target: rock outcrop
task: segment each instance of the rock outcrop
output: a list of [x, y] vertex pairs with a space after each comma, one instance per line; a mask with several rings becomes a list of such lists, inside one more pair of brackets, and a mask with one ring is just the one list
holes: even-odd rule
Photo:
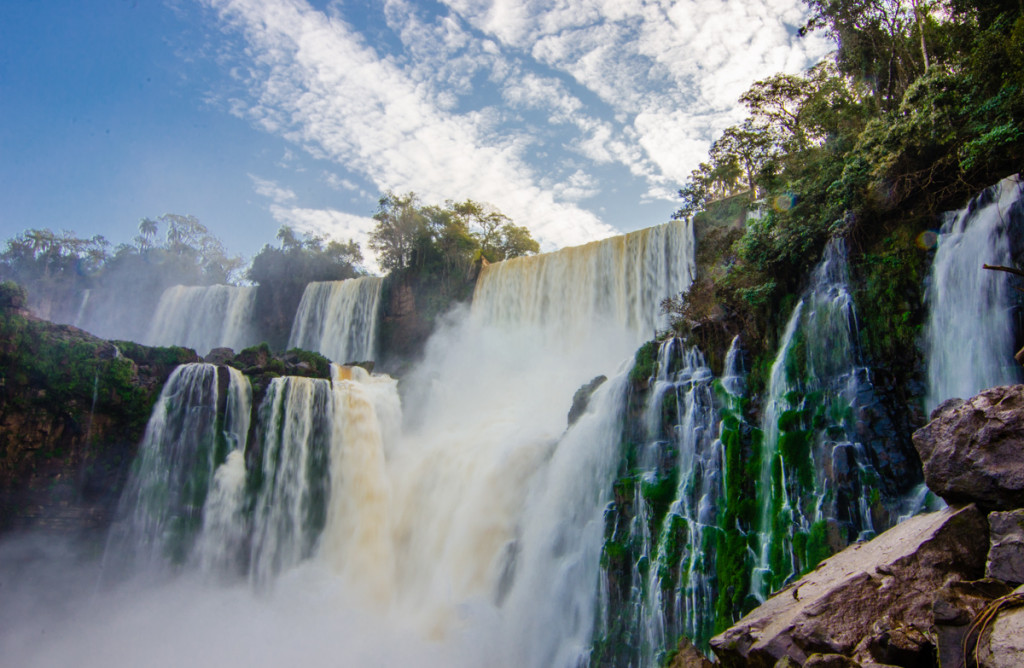
[[1001, 601], [1003, 609], [995, 618], [990, 627], [981, 634], [977, 655], [979, 665], [983, 668], [1020, 668], [1024, 663], [1024, 587], [1020, 587], [1009, 597]]
[[957, 509], [949, 509], [910, 519], [869, 542], [857, 544], [823, 562], [820, 567], [783, 590], [725, 632], [710, 641], [723, 666], [771, 667], [786, 656], [803, 666], [814, 654], [840, 654], [863, 662], [900, 664], [933, 651], [918, 629], [930, 629], [934, 620], [932, 610], [934, 592], [950, 580], [975, 580], [983, 575], [988, 542], [988, 527], [983, 513], [973, 506]]
[[1003, 510], [1024, 507], [1024, 384], [991, 388], [964, 402], [946, 402], [933, 413], [933, 420], [913, 435], [914, 443], [922, 459], [925, 481], [930, 489], [951, 504], [974, 502], [986, 509]]
[[72, 532], [107, 526], [120, 490], [144, 430], [152, 406], [167, 377], [179, 363], [199, 361], [194, 352], [183, 348], [152, 348], [131, 343], [105, 341], [73, 327], [48, 323], [12, 310], [0, 312], [0, 531], [33, 528]]

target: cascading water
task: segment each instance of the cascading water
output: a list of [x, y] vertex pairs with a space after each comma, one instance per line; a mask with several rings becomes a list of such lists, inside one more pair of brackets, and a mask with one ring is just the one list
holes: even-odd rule
[[1018, 175], [1006, 179], [973, 199], [964, 210], [949, 213], [941, 228], [926, 295], [929, 311], [925, 348], [928, 367], [928, 388], [925, 409], [929, 411], [948, 398], [968, 398], [989, 387], [1022, 382], [1024, 378], [1020, 365], [1014, 362], [1014, 297], [1008, 273], [983, 269], [983, 264], [1013, 267], [1014, 244], [1024, 229], [1024, 183]]
[[[548, 277], [540, 283], [494, 264], [483, 273], [471, 312], [452, 313], [428, 343], [424, 361], [406, 378], [404, 426], [394, 380], [355, 369], [336, 369], [332, 381], [276, 377], [267, 384], [247, 443], [211, 463], [202, 452], [188, 466], [202, 470], [203, 503], [194, 500], [188, 508], [205, 507], [201, 518], [189, 516], [198, 538], [181, 558], [213, 573], [228, 573], [261, 585], [249, 590], [170, 583], [117, 608], [81, 626], [92, 647], [106, 647], [109, 632], [138, 601], [168, 602], [188, 590], [187, 604], [158, 604], [132, 628], [140, 648], [178, 629], [168, 653], [184, 663], [206, 665], [233, 659], [216, 648], [244, 646], [255, 663], [321, 665], [436, 665], [579, 666], [588, 661], [597, 603], [605, 508], [618, 459], [631, 353], [658, 325], [659, 300], [686, 289], [693, 274], [692, 235], [685, 224], [675, 224], [525, 261]], [[567, 430], [566, 417], [575, 390], [600, 373], [611, 377], [593, 393], [582, 416]], [[118, 652], [97, 652], [113, 663], [137, 663], [147, 658], [133, 645], [127, 649], [110, 637]], [[78, 631], [48, 646], [47, 657], [60, 657], [81, 645]], [[216, 411], [196, 409], [194, 434], [207, 433]], [[184, 448], [168, 438], [160, 462]], [[644, 275], [657, 266], [657, 280]]]
[[72, 325], [76, 327], [81, 327], [85, 316], [86, 310], [91, 294], [91, 289], [83, 289], [81, 300], [74, 319]]
[[217, 347], [228, 347], [237, 351], [257, 343], [257, 336], [253, 329], [253, 314], [257, 288], [221, 285], [205, 286], [179, 286], [167, 288], [161, 296], [144, 342], [150, 345], [163, 346], [174, 345], [192, 348], [202, 355]]
[[[687, 348], [680, 339], [668, 339], [660, 345], [657, 364], [640, 421], [639, 444], [631, 458], [627, 453], [624, 474], [616, 484], [616, 507], [609, 511], [610, 527], [606, 532], [604, 581], [598, 642], [593, 660], [596, 665], [658, 666], [664, 661], [665, 653], [684, 635], [703, 647], [713, 633], [716, 586], [714, 552], [722, 490], [723, 457], [722, 442], [718, 437], [721, 401], [716, 399], [715, 383], [725, 393], [724, 384], [716, 382], [702, 354], [696, 348]], [[726, 363], [729, 382], [736, 386], [737, 349], [734, 341]]]
[[[194, 541], [203, 521], [203, 510], [215, 472], [231, 452], [244, 448], [249, 421], [251, 390], [247, 379], [238, 370], [207, 364], [180, 365], [169, 377], [153, 410], [135, 464], [120, 503], [120, 519], [113, 529], [108, 553], [116, 559], [125, 558], [144, 568], [160, 567], [167, 563], [181, 564], [190, 557]], [[222, 395], [220, 389], [223, 376], [228, 393]]]
[[254, 498], [250, 575], [256, 582], [265, 583], [282, 570], [294, 566], [312, 555], [325, 522], [329, 481], [327, 476], [331, 447], [333, 408], [331, 386], [328, 380], [289, 377], [272, 379], [260, 408], [255, 447], [249, 452]]
[[296, 313], [288, 344], [289, 348], [299, 348], [318, 352], [338, 364], [374, 360], [382, 279], [370, 276], [341, 281], [313, 282], [307, 285]]
[[668, 323], [660, 313], [661, 300], [688, 290], [695, 274], [693, 230], [689, 222], [679, 221], [553, 253], [513, 259], [483, 268], [474, 296], [474, 314], [493, 324], [520, 323], [544, 323], [547, 328], [567, 340], [588, 335], [595, 327], [606, 323], [616, 329], [624, 327], [635, 336], [634, 345], [651, 338]]
[[761, 425], [763, 435], [758, 498], [759, 509], [757, 562], [751, 580], [751, 593], [761, 601], [792, 578], [809, 569], [840, 546], [884, 528], [873, 526], [871, 507], [882, 500], [881, 480], [859, 439], [857, 413], [871, 388], [866, 369], [860, 363], [856, 316], [848, 286], [846, 252], [841, 240], [832, 240], [812, 277], [810, 286], [792, 313], [771, 370]]

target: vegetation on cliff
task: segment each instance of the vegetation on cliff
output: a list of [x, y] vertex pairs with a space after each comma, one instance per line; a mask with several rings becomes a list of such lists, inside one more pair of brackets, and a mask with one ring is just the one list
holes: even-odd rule
[[917, 337], [923, 317], [921, 280], [928, 260], [928, 244], [918, 242], [919, 235], [935, 226], [938, 213], [962, 206], [970, 194], [1023, 167], [1024, 151], [1024, 13], [1016, 2], [885, 3], [813, 0], [807, 30], [824, 30], [840, 45], [832, 57], [801, 76], [780, 74], [755, 83], [741, 98], [751, 114], [744, 122], [725, 131], [679, 193], [684, 203], [675, 215], [681, 218], [711, 214], [719, 200], [740, 195], [752, 201], [755, 215], [737, 235], [718, 238], [717, 262], [704, 268], [686, 301], [672, 301], [666, 307], [679, 316], [681, 330], [689, 332], [696, 325], [721, 328], [724, 320], [746, 333], [754, 354], [763, 355], [773, 347], [788, 295], [794, 295], [831, 235], [844, 235], [850, 242], [859, 302], [873, 307], [862, 309], [869, 350], [877, 361], [890, 367], [900, 385], [914, 374]]
[[[197, 360], [193, 352], [182, 348], [150, 348], [127, 342], [107, 342], [74, 328], [40, 321], [15, 308], [0, 309], [0, 507], [0, 529], [6, 529], [41, 513], [45, 515], [61, 505], [87, 514], [69, 521], [80, 528], [105, 524], [163, 382], [178, 364]], [[60, 523], [59, 516], [44, 516], [36, 520]], [[3, 283], [4, 295], [13, 292], [12, 283]], [[55, 499], [61, 502], [43, 507]]]

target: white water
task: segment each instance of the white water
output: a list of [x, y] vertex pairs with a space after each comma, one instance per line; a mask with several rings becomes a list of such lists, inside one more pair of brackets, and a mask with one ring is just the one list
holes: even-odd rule
[[[406, 408], [403, 418], [393, 380], [352, 370], [336, 370], [334, 380], [274, 379], [268, 388], [244, 460], [232, 452], [212, 476], [197, 561], [202, 566], [249, 575], [232, 584], [195, 585], [209, 576], [187, 572], [161, 585], [137, 583], [101, 594], [85, 615], [72, 612], [64, 624], [48, 626], [51, 640], [42, 646], [16, 641], [42, 625], [35, 617], [2, 634], [17, 664], [187, 665], [578, 666], [586, 661], [595, 616], [604, 509], [616, 465], [628, 365], [637, 344], [657, 327], [659, 301], [689, 286], [693, 262], [688, 227], [673, 225], [517, 263], [542, 268], [543, 282], [493, 264], [482, 277], [472, 310], [453, 313], [428, 343], [424, 361], [404, 380]], [[567, 431], [566, 416], [575, 390], [601, 372], [611, 378], [595, 392], [584, 415]], [[639, 270], [658, 266], [656, 289]], [[244, 479], [251, 480], [251, 496], [241, 490]], [[205, 540], [218, 535], [225, 540], [219, 547]]]
[[[860, 539], [870, 537], [874, 531], [868, 500], [870, 480], [878, 481], [860, 441], [855, 418], [860, 387], [869, 381], [860, 361], [857, 322], [849, 285], [845, 245], [839, 240], [831, 241], [811, 278], [811, 283], [788, 322], [771, 372], [762, 420], [763, 445], [758, 491], [760, 510], [757, 563], [752, 574], [751, 592], [762, 601], [771, 593], [770, 575], [782, 583], [806, 568], [794, 550], [794, 532], [809, 532], [813, 524], [820, 521], [841, 522]], [[809, 446], [804, 453], [786, 460], [783, 431], [809, 434]], [[780, 572], [771, 573], [771, 553], [781, 554]], [[806, 466], [809, 479], [800, 482], [799, 466]], [[783, 532], [772, 532], [780, 517], [785, 528]], [[780, 428], [781, 418], [793, 423], [786, 429]], [[836, 508], [843, 505], [842, 517]], [[836, 503], [842, 493], [842, 504]]]
[[170, 287], [162, 294], [143, 342], [149, 345], [162, 346], [176, 345], [191, 348], [204, 355], [214, 348], [227, 347], [237, 351], [258, 343], [256, 334], [253, 329], [253, 322], [256, 288], [221, 285], [207, 286], [179, 286]]
[[650, 339], [667, 324], [660, 312], [661, 300], [687, 290], [695, 274], [693, 230], [689, 222], [678, 221], [551, 254], [518, 258], [485, 267], [478, 282], [474, 299], [474, 313], [484, 320], [496, 324], [543, 323], [550, 333], [565, 341], [589, 335], [599, 326], [622, 327], [633, 334], [635, 344]]
[[179, 564], [188, 559], [203, 515], [211, 479], [227, 454], [244, 447], [251, 399], [249, 382], [238, 370], [226, 368], [228, 392], [224, 418], [218, 430], [219, 387], [217, 366], [209, 364], [186, 364], [178, 367], [169, 377], [153, 410], [132, 472], [120, 502], [119, 519], [112, 529], [108, 551], [112, 557], [111, 574], [121, 567], [160, 571], [167, 563]]
[[316, 351], [338, 364], [375, 360], [379, 304], [382, 279], [377, 277], [362, 277], [342, 281], [314, 282], [307, 285], [296, 313], [289, 339], [288, 347]]
[[1011, 255], [1011, 238], [1020, 235], [1024, 221], [1024, 185], [1019, 177], [1011, 177], [994, 186], [974, 199], [965, 209], [948, 214], [940, 232], [937, 251], [932, 266], [926, 298], [929, 308], [925, 349], [928, 366], [928, 388], [926, 408], [929, 412], [944, 400], [955, 397], [966, 399], [989, 387], [1024, 381], [1020, 365], [1016, 363], [1011, 306], [1013, 291], [1010, 274], [983, 269], [983, 264], [1013, 266]]

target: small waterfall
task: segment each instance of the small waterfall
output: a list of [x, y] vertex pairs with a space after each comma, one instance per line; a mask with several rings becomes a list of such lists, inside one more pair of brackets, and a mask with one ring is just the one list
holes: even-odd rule
[[760, 510], [757, 563], [752, 576], [751, 591], [760, 601], [842, 545], [874, 534], [872, 506], [881, 501], [882, 483], [858, 435], [858, 410], [871, 389], [867, 371], [860, 363], [856, 318], [848, 284], [845, 245], [839, 240], [832, 240], [813, 274], [810, 287], [795, 307], [782, 338], [771, 372], [762, 418], [761, 471], [757, 491]]
[[652, 337], [668, 324], [660, 314], [661, 300], [687, 290], [695, 274], [693, 230], [688, 222], [678, 221], [558, 252], [509, 260], [484, 267], [478, 280], [473, 301], [473, 314], [485, 322], [501, 325], [530, 323], [543, 326], [561, 341], [573, 341], [585, 336], [596, 326], [625, 327], [632, 335], [632, 346]]
[[319, 352], [332, 361], [341, 364], [374, 360], [382, 279], [377, 277], [368, 276], [343, 281], [313, 282], [307, 285], [296, 313], [288, 344], [289, 348], [298, 348]]
[[[394, 595], [396, 572], [392, 514], [394, 507], [385, 458], [386, 429], [380, 416], [398, 413], [396, 381], [386, 376], [372, 376], [360, 367], [342, 367], [334, 365], [332, 369], [335, 413], [330, 469], [330, 491], [326, 525], [319, 553], [350, 583], [358, 588], [364, 600], [382, 606], [389, 603]], [[378, 412], [378, 406], [390, 407]]]
[[[605, 591], [603, 633], [595, 658], [598, 665], [658, 666], [663, 662], [665, 653], [683, 634], [703, 646], [712, 635], [714, 622], [715, 582], [714, 544], [722, 489], [722, 446], [718, 436], [719, 413], [714, 378], [701, 353], [696, 348], [686, 348], [680, 339], [667, 339], [659, 348], [658, 365], [643, 413], [641, 431], [642, 444], [636, 456], [637, 472], [618, 482], [617, 500], [626, 501], [605, 540], [606, 569], [602, 580], [614, 583]], [[629, 586], [625, 589], [622, 569], [611, 562], [629, 552]], [[735, 365], [738, 354], [729, 355]], [[614, 591], [615, 600], [606, 597]]]
[[237, 351], [258, 343], [252, 324], [256, 293], [256, 287], [240, 287], [223, 285], [205, 286], [179, 286], [167, 288], [161, 296], [144, 342], [149, 345], [164, 346], [174, 345], [192, 348], [202, 355], [217, 347], [228, 347]]
[[941, 229], [926, 296], [929, 309], [925, 347], [928, 364], [928, 386], [926, 408], [929, 412], [944, 400], [955, 397], [966, 399], [989, 387], [1024, 381], [1021, 368], [1015, 361], [1013, 306], [1014, 300], [1010, 276], [1004, 272], [985, 270], [983, 264], [1012, 266], [1014, 236], [1019, 237], [1024, 226], [1024, 183], [1018, 175], [1004, 180], [973, 199], [964, 210], [948, 213]]
[[[168, 379], [153, 410], [131, 474], [120, 504], [121, 519], [112, 531], [112, 547], [134, 558], [139, 565], [157, 567], [167, 563], [182, 564], [188, 559], [203, 522], [203, 510], [217, 470], [229, 453], [244, 448], [248, 420], [250, 391], [248, 381], [237, 370], [206, 364], [188, 364], [177, 367]], [[221, 404], [220, 374], [226, 376], [227, 394]]]
[[331, 383], [326, 380], [290, 377], [272, 379], [260, 408], [255, 447], [248, 453], [254, 497], [250, 576], [256, 583], [267, 584], [275, 574], [311, 557], [325, 523], [329, 490], [328, 476], [333, 428], [332, 424], [333, 412]]

